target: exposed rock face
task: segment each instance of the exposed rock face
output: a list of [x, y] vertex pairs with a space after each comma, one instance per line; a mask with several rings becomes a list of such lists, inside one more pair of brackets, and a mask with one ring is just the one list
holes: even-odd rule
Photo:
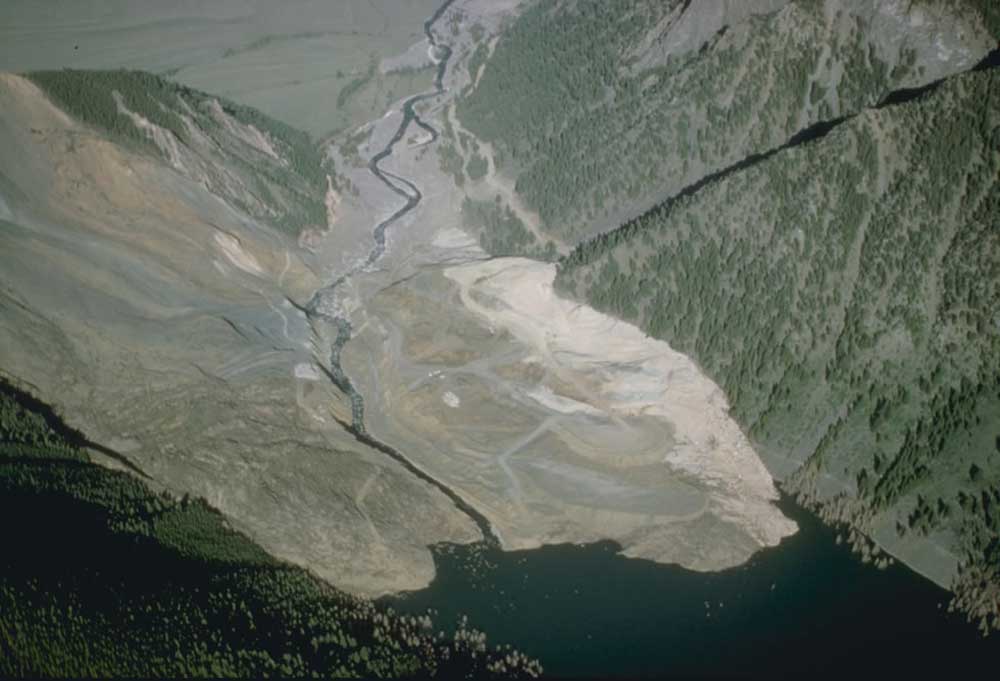
[[318, 371], [313, 348], [323, 345], [292, 302], [302, 303], [320, 283], [290, 236], [230, 205], [189, 171], [200, 164], [214, 168], [220, 150], [178, 144], [178, 165], [119, 145], [68, 118], [24, 78], [0, 76], [0, 258], [0, 366], [5, 374], [54, 406], [71, 425], [121, 453], [165, 488], [206, 498], [267, 550], [310, 568], [347, 589], [368, 594], [417, 588], [431, 580], [434, 568], [426, 545], [441, 541], [472, 541], [480, 534], [442, 493], [412, 477], [392, 460], [353, 441], [333, 419], [345, 408]]
[[[850, 32], [852, 25], [863, 24], [865, 36], [880, 60], [891, 65], [900, 64], [906, 57], [923, 69], [903, 74], [913, 81], [902, 85], [910, 86], [936, 79], [968, 68], [975, 64], [995, 42], [980, 17], [945, 3], [917, 2], [906, 0], [827, 0], [809, 3], [798, 0], [700, 0], [679, 3], [652, 28], [628, 56], [638, 60], [632, 68], [637, 72], [664, 64], [669, 57], [680, 57], [703, 46], [723, 31], [753, 31], [754, 24], [748, 19], [770, 14], [790, 28], [797, 22], [796, 15], [813, 14], [818, 7], [827, 35], [820, 40], [832, 43]], [[772, 21], [764, 16], [760, 21]]]
[[680, 56], [699, 48], [725, 28], [738, 24], [753, 16], [771, 13], [789, 4], [792, 0], [690, 0], [675, 3], [671, 11], [665, 15], [647, 32], [628, 56], [638, 59], [634, 67], [638, 71], [661, 65], [671, 56]]

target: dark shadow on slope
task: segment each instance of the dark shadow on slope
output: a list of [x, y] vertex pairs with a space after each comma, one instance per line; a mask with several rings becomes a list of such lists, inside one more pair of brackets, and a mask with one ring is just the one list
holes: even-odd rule
[[81, 432], [67, 425], [49, 405], [42, 402], [30, 394], [16, 387], [0, 377], [0, 392], [8, 396], [21, 407], [27, 411], [40, 415], [51, 430], [72, 446], [83, 450], [90, 449], [110, 458], [121, 464], [134, 473], [146, 479], [153, 479], [123, 455], [109, 448], [91, 441]]
[[353, 425], [334, 417], [338, 424], [359, 442], [385, 454], [400, 464], [409, 472], [419, 479], [437, 489], [449, 499], [457, 508], [468, 516], [475, 523], [482, 534], [487, 547], [495, 548], [500, 546], [499, 539], [487, 518], [452, 489], [421, 469], [396, 449], [371, 436]]
[[[954, 76], [940, 79], [916, 88], [902, 88], [891, 93], [880, 102], [875, 108], [879, 109], [900, 104], [908, 103], [923, 97], [937, 90], [943, 82]], [[1000, 47], [991, 52], [978, 63], [970, 72], [985, 71], [1000, 66]]]
[[999, 46], [990, 53], [974, 67], [973, 71], [981, 71], [990, 69], [1000, 67], [1000, 46]]
[[731, 165], [707, 175], [680, 190], [677, 194], [658, 205], [653, 210], [668, 206], [681, 199], [693, 195], [710, 184], [723, 179], [732, 174], [749, 168], [770, 158], [776, 154], [821, 139], [829, 134], [842, 123], [848, 120], [854, 116], [846, 116], [827, 121], [821, 121], [801, 130], [791, 137], [786, 143], [767, 151], [750, 155]]
[[926, 85], [914, 88], [902, 88], [891, 93], [875, 106], [876, 110], [911, 102], [924, 97], [937, 90], [943, 81], [943, 79], [932, 82]]

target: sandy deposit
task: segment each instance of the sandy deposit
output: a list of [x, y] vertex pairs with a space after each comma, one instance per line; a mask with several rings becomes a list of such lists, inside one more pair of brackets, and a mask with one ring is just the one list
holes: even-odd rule
[[699, 570], [718, 570], [741, 564], [763, 547], [774, 545], [797, 529], [772, 503], [779, 497], [770, 476], [729, 413], [723, 393], [688, 358], [632, 326], [554, 295], [554, 266], [514, 258], [483, 260], [466, 238], [445, 230], [434, 239], [442, 260], [458, 264], [427, 267], [413, 277], [398, 277], [375, 295], [359, 314], [356, 337], [344, 348], [343, 364], [365, 397], [368, 431], [396, 448], [486, 516], [506, 549], [514, 550], [550, 544], [615, 540], [627, 555]]
[[699, 371], [694, 362], [665, 343], [646, 336], [637, 327], [556, 295], [552, 287], [556, 266], [523, 259], [501, 259], [448, 268], [444, 274], [459, 284], [461, 303], [495, 327], [504, 329], [539, 356], [547, 367], [596, 388], [589, 405], [562, 398], [553, 406], [553, 391], [542, 387], [531, 395], [564, 412], [569, 404], [586, 413], [600, 410], [609, 415], [652, 416], [671, 424], [676, 444], [663, 453], [664, 465], [692, 476], [724, 494], [719, 499], [728, 519], [742, 524], [761, 545], [774, 545], [797, 528], [770, 503], [778, 498], [773, 481], [737, 424], [728, 414], [728, 404], [721, 389]]

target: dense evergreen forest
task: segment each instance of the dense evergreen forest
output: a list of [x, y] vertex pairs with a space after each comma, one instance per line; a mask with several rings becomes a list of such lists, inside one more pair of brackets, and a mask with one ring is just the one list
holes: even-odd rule
[[[755, 154], [774, 149], [814, 123], [838, 119], [879, 102], [891, 91], [920, 78], [915, 52], [904, 47], [889, 55], [876, 48], [872, 29], [860, 18], [841, 12], [833, 29], [827, 24], [822, 2], [797, 1], [776, 14], [762, 15], [715, 34], [701, 49], [659, 60], [648, 58], [647, 34], [681, 3], [661, 0], [630, 0], [622, 2], [538, 0], [502, 36], [477, 85], [459, 101], [457, 113], [464, 128], [493, 145], [526, 205], [541, 216], [549, 233], [571, 243], [616, 226], [639, 206], [649, 206], [705, 176]], [[980, 2], [1000, 36], [995, 2]]]
[[[292, 234], [298, 234], [302, 229], [326, 227], [325, 195], [327, 183], [322, 153], [308, 135], [249, 107], [191, 89], [146, 72], [121, 70], [103, 71], [67, 71], [39, 71], [25, 74], [59, 107], [75, 119], [109, 136], [112, 140], [158, 156], [167, 156], [150, 134], [137, 125], [119, 106], [119, 100], [125, 108], [161, 128], [178, 144], [191, 149], [193, 154], [204, 157], [211, 153], [222, 153], [225, 167], [236, 171], [247, 185], [253, 198], [231, 192], [227, 198], [246, 212]], [[279, 158], [272, 158], [235, 135], [213, 108], [216, 101], [224, 114], [239, 124], [255, 127], [271, 144]], [[228, 181], [220, 180], [216, 189], [226, 190]], [[259, 199], [266, 204], [262, 208], [255, 199]]]
[[81, 435], [64, 426], [47, 408], [10, 384], [0, 383], [0, 504], [5, 519], [5, 545], [0, 566], [0, 677], [36, 676], [160, 678], [182, 676], [218, 677], [455, 678], [521, 678], [540, 675], [541, 667], [508, 647], [487, 649], [485, 635], [461, 623], [453, 637], [435, 631], [430, 617], [402, 616], [332, 588], [300, 568], [273, 559], [244, 536], [230, 529], [222, 516], [203, 501], [156, 492], [134, 476], [90, 463]]
[[463, 223], [470, 232], [478, 235], [480, 246], [488, 253], [495, 256], [521, 256], [550, 261], [556, 258], [555, 244], [548, 240], [543, 248], [537, 238], [508, 206], [504, 205], [499, 195], [492, 201], [477, 201], [467, 198], [463, 201], [462, 209]]
[[[695, 358], [727, 392], [733, 412], [772, 467], [791, 474], [784, 484], [829, 520], [847, 522], [888, 546], [904, 546], [910, 534], [924, 536], [961, 558], [954, 584], [956, 602], [985, 628], [1000, 626], [1000, 283], [1000, 71], [993, 69], [955, 77], [925, 98], [860, 114], [818, 141], [790, 149], [653, 210], [616, 231], [581, 245], [561, 263], [556, 285], [564, 292], [629, 321]], [[934, 571], [933, 559], [917, 567]]]

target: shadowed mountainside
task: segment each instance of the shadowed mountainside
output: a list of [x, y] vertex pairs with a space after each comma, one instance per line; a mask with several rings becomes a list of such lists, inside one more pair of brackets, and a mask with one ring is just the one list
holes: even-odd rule
[[202, 501], [155, 492], [132, 476], [91, 464], [83, 437], [60, 421], [45, 405], [5, 382], [0, 382], [0, 507], [8, 518], [30, 518], [32, 522], [6, 522], [0, 576], [0, 670], [5, 676], [259, 677], [268, 675], [402, 678], [456, 677], [536, 677], [541, 670], [537, 663], [513, 651], [487, 652], [484, 636], [462, 623], [451, 639], [435, 638], [430, 616], [404, 617], [330, 587], [302, 569], [274, 559], [229, 526], [222, 515]]

